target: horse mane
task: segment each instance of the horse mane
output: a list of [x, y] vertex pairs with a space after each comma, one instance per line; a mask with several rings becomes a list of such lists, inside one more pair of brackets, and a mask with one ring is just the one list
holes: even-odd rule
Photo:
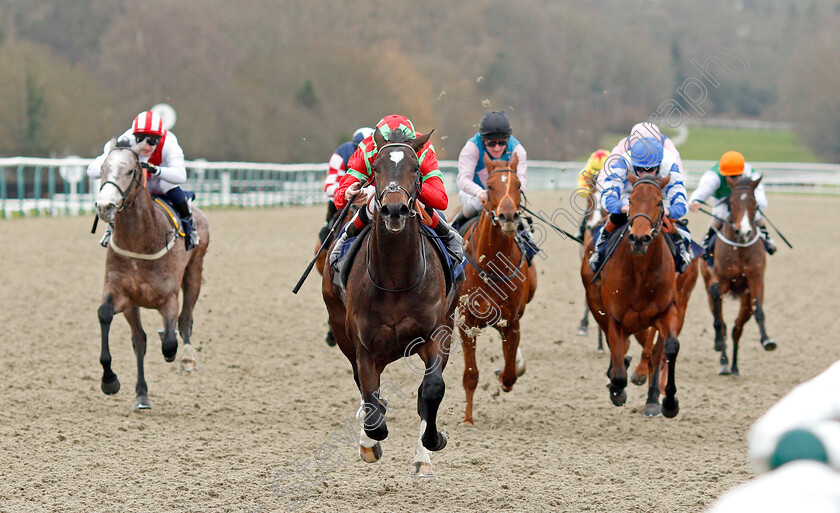
[[131, 148], [131, 141], [126, 137], [122, 137], [116, 141], [116, 145], [113, 147], [118, 148]]
[[416, 138], [409, 137], [409, 135], [401, 131], [397, 130], [391, 130], [387, 143], [408, 143]]

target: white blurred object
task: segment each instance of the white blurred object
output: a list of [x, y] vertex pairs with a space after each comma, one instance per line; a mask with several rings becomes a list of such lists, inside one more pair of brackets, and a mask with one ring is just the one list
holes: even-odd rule
[[801, 460], [788, 463], [774, 471], [751, 480], [726, 492], [718, 500], [706, 513], [743, 513], [750, 512], [773, 513], [792, 513], [797, 512], [820, 513], [840, 513], [840, 475], [825, 464], [812, 461]]
[[150, 111], [159, 115], [161, 118], [163, 126], [166, 130], [171, 130], [174, 126], [177, 120], [176, 112], [173, 107], [165, 103], [159, 103], [152, 107]]

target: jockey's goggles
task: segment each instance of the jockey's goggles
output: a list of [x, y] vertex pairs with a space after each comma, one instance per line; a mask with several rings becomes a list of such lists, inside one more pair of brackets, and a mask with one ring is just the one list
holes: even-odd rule
[[502, 140], [484, 140], [485, 147], [505, 146], [508, 144], [507, 138]]
[[155, 135], [141, 134], [135, 134], [135, 138], [139, 144], [145, 140], [149, 146], [156, 146], [160, 140], [160, 136]]
[[648, 173], [657, 173], [659, 170], [660, 166], [649, 167], [645, 167], [633, 166], [634, 172], [638, 175], [640, 175]]

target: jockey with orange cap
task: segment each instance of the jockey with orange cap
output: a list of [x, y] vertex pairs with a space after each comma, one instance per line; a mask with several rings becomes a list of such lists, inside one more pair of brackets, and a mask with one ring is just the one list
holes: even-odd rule
[[[695, 190], [689, 198], [689, 207], [691, 211], [698, 211], [701, 204], [710, 198], [714, 197], [714, 203], [712, 213], [716, 218], [712, 220], [710, 227], [701, 244], [709, 251], [708, 245], [712, 235], [722, 227], [722, 220], [728, 220], [730, 216], [729, 204], [728, 200], [731, 190], [724, 177], [731, 176], [747, 176], [755, 179], [758, 175], [749, 163], [746, 163], [743, 155], [736, 151], [728, 151], [722, 155], [721, 159], [709, 170], [704, 173]], [[761, 211], [767, 208], [768, 203], [763, 183], [759, 183], [754, 192], [757, 208], [755, 215], [755, 222], [761, 232], [764, 245], [768, 254], [772, 255], [777, 249], [766, 227]]]
[[[348, 224], [335, 245], [330, 257], [330, 263], [335, 264], [347, 239], [357, 235], [373, 218], [375, 203], [375, 187], [372, 183], [360, 190], [361, 183], [373, 177], [372, 165], [379, 153], [373, 135], [368, 135], [360, 144], [348, 161], [347, 171], [335, 192], [334, 199], [337, 208], [341, 209], [357, 195], [366, 194], [367, 206], [359, 210]], [[454, 259], [454, 267], [462, 266], [465, 261], [463, 240], [459, 234], [449, 226], [437, 210], [445, 210], [448, 205], [448, 198], [444, 185], [433, 145], [428, 141], [418, 152], [422, 185], [417, 203], [424, 207], [431, 219], [429, 226], [442, 237], [450, 254]], [[397, 132], [412, 141], [422, 134], [416, 131], [412, 122], [406, 117], [399, 115], [387, 115], [375, 125], [386, 141], [391, 139], [391, 134]]]
[[[182, 221], [182, 225], [185, 232], [185, 244], [188, 251], [199, 244], [199, 236], [196, 230], [188, 200], [180, 185], [186, 181], [187, 175], [184, 160], [184, 153], [174, 133], [164, 128], [162, 119], [158, 114], [150, 111], [144, 111], [137, 115], [133, 122], [132, 127], [117, 138], [120, 142], [127, 139], [132, 147], [141, 143], [146, 143], [140, 148], [138, 156], [141, 165], [148, 175], [147, 187], [152, 194], [165, 197], [177, 211]], [[101, 177], [101, 166], [111, 149], [109, 141], [104, 148], [104, 153], [95, 159], [87, 169], [88, 176], [95, 179]], [[108, 247], [112, 228], [110, 223], [100, 243], [104, 247]]]
[[587, 211], [582, 220], [579, 228], [578, 235], [581, 240], [583, 239], [587, 223], [597, 209], [598, 197], [596, 184], [599, 174], [610, 154], [607, 150], [600, 149], [591, 153], [584, 167], [580, 172], [578, 178], [578, 184], [576, 194], [586, 200], [587, 204]]

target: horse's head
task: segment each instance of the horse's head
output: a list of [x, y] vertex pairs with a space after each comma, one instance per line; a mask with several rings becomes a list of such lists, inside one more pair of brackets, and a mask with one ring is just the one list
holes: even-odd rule
[[97, 214], [103, 221], [112, 222], [116, 213], [130, 203], [145, 183], [145, 176], [141, 169], [137, 152], [142, 143], [132, 147], [122, 141], [118, 142], [113, 137], [109, 143], [109, 150], [101, 166], [101, 184], [96, 202]]
[[742, 243], [748, 241], [756, 234], [755, 217], [757, 208], [757, 204], [755, 198], [755, 190], [763, 177], [753, 180], [750, 176], [743, 176], [725, 177], [726, 181], [732, 191], [729, 197], [730, 211], [730, 224], [733, 230], [736, 241]]
[[664, 215], [663, 196], [663, 190], [670, 180], [670, 175], [657, 179], [654, 174], [639, 178], [630, 172], [628, 179], [632, 185], [632, 189], [629, 199], [629, 228], [628, 241], [631, 246], [631, 252], [636, 255], [644, 255], [652, 242], [656, 237], [662, 225]]
[[484, 162], [488, 172], [487, 185], [487, 200], [484, 206], [489, 212], [490, 217], [494, 224], [499, 221], [502, 232], [506, 235], [514, 235], [520, 220], [520, 181], [517, 174], [518, 157], [514, 154], [510, 162], [498, 160], [494, 161], [485, 153]]
[[378, 149], [378, 154], [372, 165], [376, 187], [376, 200], [380, 217], [384, 220], [385, 226], [390, 232], [397, 233], [403, 230], [407, 219], [415, 215], [414, 205], [419, 194], [421, 177], [418, 152], [427, 142], [433, 131], [411, 140], [401, 132], [392, 131], [390, 138], [387, 142], [381, 132], [377, 129], [374, 134], [374, 140]]

